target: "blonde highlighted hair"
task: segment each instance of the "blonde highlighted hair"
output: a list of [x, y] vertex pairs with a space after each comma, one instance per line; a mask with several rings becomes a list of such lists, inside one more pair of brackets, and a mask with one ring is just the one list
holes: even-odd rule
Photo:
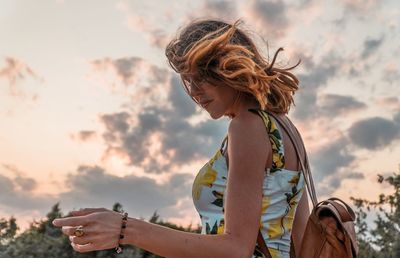
[[[278, 54], [283, 48], [277, 50], [271, 62], [267, 61], [259, 52], [252, 39], [238, 27], [243, 22], [239, 19], [232, 25], [216, 20], [198, 20], [192, 22], [183, 28], [181, 32], [167, 45], [165, 53], [172, 68], [184, 78], [201, 79], [216, 85], [224, 84], [237, 90], [240, 95], [257, 100], [262, 109], [277, 113], [288, 113], [291, 105], [294, 104], [293, 96], [298, 87], [299, 81], [296, 76], [289, 72], [300, 64], [300, 60], [295, 66], [288, 68], [278, 68], [274, 66]], [[187, 92], [188, 86], [186, 80], [182, 80]]]

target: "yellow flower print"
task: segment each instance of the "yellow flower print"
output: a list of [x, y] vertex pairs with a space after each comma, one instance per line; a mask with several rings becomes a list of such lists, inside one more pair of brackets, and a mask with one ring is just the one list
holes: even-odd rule
[[216, 160], [220, 158], [222, 154], [219, 150], [214, 154], [214, 156], [209, 160], [208, 164], [210, 164], [212, 166]]
[[277, 153], [275, 154], [277, 155], [273, 155], [273, 162], [275, 163], [277, 168], [283, 168], [284, 164], [283, 161], [282, 156]]
[[270, 239], [272, 239], [282, 235], [283, 233], [283, 229], [281, 223], [281, 219], [279, 218], [277, 219], [275, 219], [268, 222], [268, 235]]
[[221, 219], [220, 223], [217, 229], [217, 234], [223, 234], [224, 232], [224, 219]]
[[264, 214], [269, 205], [270, 201], [270, 198], [267, 196], [263, 196], [262, 201], [262, 214]]
[[296, 186], [299, 181], [300, 177], [299, 175], [295, 175], [287, 182], [291, 184], [296, 184]]
[[[267, 196], [263, 196], [262, 201], [262, 214], [264, 214], [268, 207], [270, 202], [270, 198]], [[264, 228], [263, 222], [261, 218], [260, 221], [260, 228]]]
[[276, 130], [278, 130], [278, 129], [275, 123], [272, 122], [269, 117], [267, 118], [271, 121], [271, 125], [270, 130], [272, 132]]
[[200, 171], [196, 177], [193, 184], [192, 191], [192, 195], [194, 199], [199, 200], [201, 192], [203, 186], [210, 187], [211, 187], [214, 182], [215, 181], [217, 176], [217, 172], [214, 170], [212, 166], [214, 162], [218, 157], [218, 152], [210, 161], [210, 162], [205, 165]]
[[279, 258], [280, 256], [280, 252], [276, 249], [274, 249], [270, 248], [269, 251], [271, 255], [271, 258]]
[[284, 221], [283, 227], [284, 225], [285, 231], [291, 232], [293, 224], [295, 213], [295, 212], [297, 206], [297, 202], [295, 201], [291, 201], [289, 211], [285, 217], [283, 223]]

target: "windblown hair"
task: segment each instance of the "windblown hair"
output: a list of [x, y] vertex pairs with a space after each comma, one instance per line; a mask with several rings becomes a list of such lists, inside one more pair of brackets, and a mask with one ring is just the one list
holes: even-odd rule
[[180, 33], [167, 45], [165, 53], [172, 68], [181, 75], [186, 91], [188, 91], [187, 78], [204, 80], [216, 86], [223, 84], [231, 87], [238, 91], [240, 97], [252, 98], [256, 100], [262, 109], [277, 113], [288, 113], [293, 100], [293, 96], [298, 87], [299, 79], [288, 71], [300, 64], [300, 60], [295, 66], [286, 69], [274, 67], [278, 53], [284, 48], [279, 48], [274, 55], [272, 62], [267, 61], [259, 52], [252, 39], [238, 27], [243, 22], [239, 19], [232, 25], [216, 20], [195, 20], [182, 29]]

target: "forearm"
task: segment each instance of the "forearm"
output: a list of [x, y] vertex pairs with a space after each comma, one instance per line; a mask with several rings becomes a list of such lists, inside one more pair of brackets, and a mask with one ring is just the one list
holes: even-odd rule
[[122, 244], [130, 244], [164, 257], [171, 258], [189, 257], [193, 258], [216, 257], [220, 258], [227, 257], [231, 258], [238, 257], [242, 258], [250, 256], [249, 251], [236, 239], [231, 235], [226, 233], [218, 235], [204, 235], [180, 231], [144, 221], [132, 218], [129, 217]]

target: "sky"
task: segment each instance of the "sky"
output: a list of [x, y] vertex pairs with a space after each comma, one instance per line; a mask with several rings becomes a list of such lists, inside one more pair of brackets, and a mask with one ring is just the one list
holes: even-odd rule
[[227, 131], [229, 119], [213, 120], [185, 94], [179, 78], [168, 65], [163, 49], [180, 28], [195, 18], [219, 18], [231, 22], [242, 18], [241, 28], [250, 33], [265, 56], [270, 58], [279, 47], [284, 47], [275, 64], [285, 67], [293, 66], [301, 58], [301, 64], [293, 72], [300, 80], [300, 88], [294, 97], [296, 106], [290, 110], [289, 116], [301, 132], [308, 152], [319, 199], [334, 195], [348, 202], [351, 196], [374, 199], [381, 193], [391, 192], [388, 184], [377, 184], [377, 174], [389, 175], [400, 169], [400, 5], [397, 0], [277, 1], [252, 0], [248, 1], [96, 1], [48, 0], [38, 1], [0, 0], [0, 218], [15, 216], [21, 228], [26, 228], [31, 221], [42, 219], [57, 201], [64, 212], [83, 207], [111, 207], [117, 200], [132, 217], [149, 218], [156, 210], [161, 218], [181, 225], [200, 224], [200, 219], [191, 200], [191, 186], [197, 172], [219, 147]]

